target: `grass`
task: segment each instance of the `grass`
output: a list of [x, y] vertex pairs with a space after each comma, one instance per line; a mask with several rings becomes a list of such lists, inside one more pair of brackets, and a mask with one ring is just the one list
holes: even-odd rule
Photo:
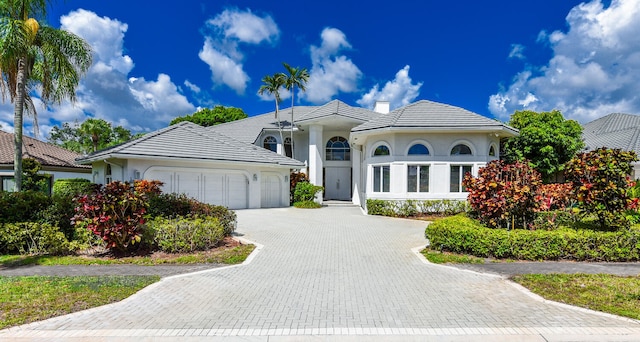
[[233, 247], [221, 247], [208, 251], [180, 254], [156, 253], [149, 256], [137, 256], [117, 258], [86, 256], [61, 256], [39, 255], [34, 256], [22, 255], [0, 255], [0, 266], [9, 267], [32, 265], [43, 265], [47, 266], [58, 265], [107, 265], [128, 264], [143, 265], [147, 266], [169, 264], [191, 264], [206, 263], [229, 264], [235, 264], [243, 262], [256, 247], [253, 245], [241, 245]]
[[640, 276], [628, 277], [600, 274], [547, 274], [543, 275], [535, 274], [531, 275], [519, 275], [511, 279], [546, 299], [595, 310], [640, 320]]
[[133, 294], [143, 288], [159, 280], [160, 276], [85, 276], [67, 277], [29, 276], [27, 277], [0, 277], [0, 329], [45, 319], [119, 301]]
[[456, 263], [483, 264], [486, 261], [482, 258], [469, 255], [464, 255], [447, 252], [443, 252], [431, 250], [427, 248], [421, 251], [421, 252], [429, 262], [437, 264]]

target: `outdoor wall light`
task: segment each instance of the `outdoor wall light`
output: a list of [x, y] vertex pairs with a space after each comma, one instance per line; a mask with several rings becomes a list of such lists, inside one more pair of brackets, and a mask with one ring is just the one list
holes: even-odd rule
[[253, 174], [253, 181], [257, 181], [258, 179], [258, 178], [257, 174]]
[[289, 180], [289, 176], [288, 175], [283, 178], [285, 178], [285, 182], [288, 182]]

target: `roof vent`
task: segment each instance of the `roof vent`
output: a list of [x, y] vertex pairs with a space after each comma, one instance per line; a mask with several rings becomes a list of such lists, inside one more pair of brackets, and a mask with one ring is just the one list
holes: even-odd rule
[[379, 101], [381, 100], [377, 101], [376, 102], [373, 110], [378, 113], [385, 114], [389, 113], [390, 109], [390, 105], [389, 101]]

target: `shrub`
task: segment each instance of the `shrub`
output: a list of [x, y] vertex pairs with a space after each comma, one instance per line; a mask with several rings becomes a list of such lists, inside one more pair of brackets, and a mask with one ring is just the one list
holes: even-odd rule
[[38, 213], [46, 209], [52, 202], [50, 197], [45, 193], [33, 191], [24, 191], [20, 192], [0, 192], [0, 219], [0, 223], [10, 223], [36, 221]]
[[395, 217], [409, 217], [425, 215], [453, 215], [464, 212], [469, 211], [469, 206], [467, 201], [457, 200], [391, 200], [367, 199], [367, 211], [369, 215], [377, 215]]
[[632, 168], [630, 163], [636, 161], [637, 157], [635, 153], [614, 149], [599, 148], [593, 151], [579, 154], [568, 163], [565, 169], [565, 176], [573, 185], [573, 196], [577, 201], [578, 207], [584, 215], [596, 215], [601, 229], [610, 230], [629, 227], [629, 223], [624, 216], [624, 211], [630, 207], [635, 202], [630, 199], [627, 193], [630, 184], [629, 178]]
[[322, 205], [314, 201], [302, 201], [298, 202], [294, 202], [293, 205], [293, 206], [297, 208], [312, 209], [320, 208], [323, 206]]
[[92, 184], [89, 180], [81, 178], [71, 178], [69, 179], [58, 179], [54, 182], [53, 187], [53, 194], [60, 196], [75, 196], [79, 194], [86, 194], [90, 193], [93, 189], [94, 184]]
[[507, 164], [500, 159], [489, 163], [478, 171], [478, 176], [474, 177], [470, 174], [465, 175], [463, 183], [469, 193], [468, 198], [469, 203], [478, 218], [485, 224], [491, 227], [497, 227], [516, 226], [524, 228], [533, 221], [534, 213], [539, 210], [540, 204], [535, 198], [537, 190], [542, 184], [541, 175], [526, 163], [518, 162]]
[[319, 192], [323, 191], [324, 188], [321, 186], [314, 185], [308, 182], [297, 182], [294, 192], [294, 202], [310, 201], [314, 201], [316, 196]]
[[181, 217], [169, 218], [157, 217], [152, 220], [148, 221], [145, 226], [155, 237], [155, 241], [160, 250], [170, 253], [189, 252], [200, 250], [206, 250], [216, 246], [225, 236], [225, 230], [216, 217], [205, 217], [189, 218]]
[[146, 195], [135, 191], [133, 185], [127, 182], [120, 182], [116, 181], [100, 187], [92, 194], [79, 196], [76, 200], [78, 204], [74, 218], [74, 223], [82, 225], [104, 240], [107, 248], [123, 252], [141, 240], [141, 230], [140, 225], [144, 223], [144, 217], [147, 208]]
[[0, 224], [0, 253], [5, 254], [11, 254], [15, 253], [26, 254], [46, 254], [61, 255], [70, 253], [73, 249], [73, 247], [66, 238], [64, 234], [56, 227], [45, 223], [27, 222], [22, 222], [18, 223], [8, 223]]
[[309, 182], [309, 180], [306, 174], [302, 172], [294, 171], [293, 170], [290, 174], [290, 204], [294, 204], [294, 195], [297, 183], [302, 182]]
[[150, 196], [148, 213], [150, 217], [157, 217], [172, 218], [180, 216], [207, 216], [216, 217], [223, 226], [227, 235], [231, 234], [236, 229], [237, 219], [235, 212], [223, 206], [218, 206], [202, 203], [184, 194], [168, 193], [170, 194], [158, 194]]
[[483, 257], [507, 258], [527, 260], [557, 260], [561, 259], [583, 261], [637, 261], [640, 256], [640, 229], [636, 228], [618, 232], [606, 232], [587, 230], [578, 230], [565, 228], [551, 231], [539, 230], [524, 230], [520, 229], [510, 230], [488, 228], [481, 225], [478, 221], [462, 215], [458, 215], [439, 220], [429, 225], [425, 232], [432, 249], [472, 255]]

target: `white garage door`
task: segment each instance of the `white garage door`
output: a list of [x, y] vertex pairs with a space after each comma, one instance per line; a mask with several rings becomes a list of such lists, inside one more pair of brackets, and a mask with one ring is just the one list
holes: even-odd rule
[[261, 207], [265, 208], [282, 207], [282, 184], [278, 175], [270, 173], [262, 173], [261, 178], [262, 178], [261, 185]]
[[232, 170], [185, 169], [184, 168], [160, 167], [153, 167], [145, 172], [144, 178], [151, 180], [159, 180], [164, 183], [163, 192], [168, 193], [183, 193], [202, 202], [217, 205], [225, 206], [231, 209], [242, 209], [248, 207], [248, 181], [246, 176], [242, 173]]

